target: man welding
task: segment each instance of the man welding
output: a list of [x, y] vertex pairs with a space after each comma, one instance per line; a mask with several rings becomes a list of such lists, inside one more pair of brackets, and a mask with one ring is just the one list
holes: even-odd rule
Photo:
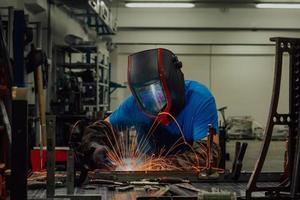
[[[107, 141], [111, 125], [116, 130], [122, 130], [134, 126], [137, 131], [137, 139], [144, 142], [146, 138], [147, 147], [142, 149], [149, 155], [155, 155], [163, 149], [168, 153], [167, 157], [176, 165], [185, 168], [191, 167], [190, 162], [195, 162], [195, 153], [200, 159], [200, 165], [204, 166], [207, 161], [205, 152], [202, 147], [206, 147], [206, 140], [208, 133], [208, 126], [210, 123], [217, 133], [218, 131], [218, 119], [216, 106], [214, 97], [204, 85], [195, 81], [184, 80], [184, 75], [181, 70], [182, 64], [174, 53], [167, 49], [159, 48], [134, 53], [128, 57], [128, 82], [132, 95], [125, 99], [117, 109], [102, 123], [90, 126], [85, 130], [82, 143], [84, 153], [89, 156], [94, 165], [100, 165], [104, 162], [107, 146], [113, 145]], [[219, 161], [220, 156], [218, 142], [218, 134], [214, 134], [212, 152], [213, 165], [217, 166]], [[154, 123], [158, 124], [151, 136], [146, 137], [150, 130]], [[174, 148], [174, 145], [180, 138], [186, 142]], [[176, 123], [170, 116], [171, 115], [176, 119]]]

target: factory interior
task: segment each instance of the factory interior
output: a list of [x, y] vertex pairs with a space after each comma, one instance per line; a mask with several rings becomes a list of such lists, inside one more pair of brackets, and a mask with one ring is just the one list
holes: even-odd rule
[[212, 200], [261, 199], [292, 200], [300, 198], [300, 0], [0, 0], [0, 200], [60, 199], [81, 200]]

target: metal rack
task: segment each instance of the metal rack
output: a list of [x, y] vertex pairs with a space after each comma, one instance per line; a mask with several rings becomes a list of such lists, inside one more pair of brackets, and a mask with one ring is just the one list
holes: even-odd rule
[[56, 46], [56, 92], [56, 100], [61, 101], [58, 93], [61, 88], [58, 82], [63, 79], [64, 76], [68, 75], [74, 77], [78, 81], [81, 77], [81, 81], [77, 82], [78, 89], [76, 89], [80, 104], [77, 107], [77, 111], [73, 110], [75, 114], [84, 113], [96, 113], [102, 116], [104, 112], [108, 110], [109, 106], [109, 83], [110, 79], [109, 74], [110, 69], [109, 64], [109, 58], [104, 54], [94, 45], [78, 45], [74, 46]]
[[[270, 40], [276, 42], [276, 53], [274, 81], [272, 98], [267, 127], [264, 136], [263, 142], [258, 159], [256, 163], [255, 168], [248, 183], [246, 193], [246, 199], [256, 199], [251, 193], [260, 192], [266, 192], [267, 196], [266, 199], [300, 199], [300, 174], [299, 170], [300, 166], [300, 117], [299, 113], [300, 99], [299, 91], [300, 87], [300, 39], [296, 38], [283, 38], [277, 37]], [[273, 132], [274, 126], [277, 125], [287, 125], [289, 128], [289, 132], [287, 140], [287, 155], [285, 159], [285, 168], [279, 185], [275, 187], [262, 187], [258, 186], [257, 181], [260, 175], [267, 155]], [[282, 62], [284, 53], [288, 53], [290, 57], [289, 69], [290, 73], [289, 90], [289, 111], [286, 115], [278, 112], [278, 105], [280, 94], [281, 79], [282, 71]]]
[[113, 16], [109, 8], [104, 1], [98, 0], [77, 0], [75, 5], [73, 0], [54, 0], [54, 3], [58, 5], [63, 5], [64, 9], [73, 17], [79, 21], [82, 25], [87, 26], [92, 30], [95, 30], [96, 34], [101, 36], [106, 35], [112, 35], [116, 34], [117, 30], [117, 25], [116, 20]]

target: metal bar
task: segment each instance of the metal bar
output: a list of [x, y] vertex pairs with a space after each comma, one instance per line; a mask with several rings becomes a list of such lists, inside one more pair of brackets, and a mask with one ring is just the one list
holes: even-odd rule
[[[53, 41], [52, 26], [52, 22], [51, 18], [52, 12], [52, 6], [53, 2], [54, 1], [51, 0], [47, 1], [47, 12], [48, 10], [47, 17], [47, 42], [46, 40], [47, 48], [47, 55], [50, 65], [49, 67], [50, 71], [49, 73], [51, 74], [55, 74], [56, 72], [53, 73], [54, 69], [52, 68], [54, 68], [52, 60], [53, 60]], [[47, 87], [46, 92], [46, 111], [49, 112], [50, 110], [50, 102], [52, 99], [53, 95], [55, 95], [55, 93], [53, 91], [55, 87]], [[51, 79], [51, 75], [49, 78], [49, 86], [54, 85], [55, 85], [55, 79]]]
[[112, 109], [111, 108], [111, 96], [112, 92], [116, 90], [116, 88], [113, 88], [111, 91], [111, 83], [110, 85], [111, 77], [111, 71], [112, 65], [110, 61], [108, 67], [109, 67], [108, 72], [108, 89], [107, 94], [108, 92], [107, 96], [108, 94], [108, 110]]
[[24, 87], [25, 85], [25, 78], [24, 57], [24, 44], [25, 24], [25, 19], [24, 10], [16, 10], [15, 12], [14, 10], [13, 39], [13, 56], [15, 64], [14, 69], [14, 77], [15, 85], [18, 87]]
[[55, 195], [55, 199], [58, 198], [66, 199], [77, 200], [100, 200], [102, 199], [101, 195], [97, 194], [75, 194], [77, 195], [73, 194], [75, 195]]
[[41, 22], [35, 22], [36, 26], [36, 31], [37, 35], [36, 38], [36, 45], [38, 48], [42, 48], [42, 26]]
[[146, 196], [141, 196], [136, 198], [138, 199], [136, 200], [198, 200], [198, 197], [196, 196], [192, 197], [180, 196], [164, 196], [160, 197]]
[[[98, 53], [95, 59], [96, 66], [95, 70], [96, 74], [95, 81], [96, 79], [96, 111], [99, 112], [100, 110], [100, 105], [99, 107], [100, 101], [100, 93], [99, 89], [100, 91], [99, 82], [100, 82], [99, 77], [99, 55], [100, 57], [99, 53]], [[102, 102], [101, 103], [102, 105]]]
[[70, 148], [68, 151], [67, 169], [67, 178], [66, 182], [67, 186], [67, 193], [68, 195], [73, 194], [74, 194], [74, 174], [75, 176], [74, 171], [74, 153], [73, 149]]
[[92, 178], [97, 178], [102, 179], [113, 180], [122, 182], [123, 181], [133, 181], [143, 179], [156, 179], [162, 177], [188, 178], [189, 180], [193, 182], [202, 182], [217, 180], [222, 179], [222, 175], [218, 177], [216, 176], [212, 177], [208, 177], [210, 176], [198, 178], [199, 172], [187, 171], [123, 171], [105, 172], [101, 172], [97, 171], [97, 172], [90, 173], [89, 176]]
[[13, 33], [13, 27], [14, 15], [14, 11], [13, 7], [8, 7], [8, 16], [7, 33], [7, 40], [9, 56], [12, 58], [13, 56], [13, 37], [12, 39]]
[[[295, 160], [293, 168], [294, 168], [294, 172], [292, 175], [294, 178], [291, 184], [291, 197], [295, 199], [300, 197], [300, 109], [298, 108], [298, 120], [296, 125], [298, 129], [296, 133], [296, 139], [297, 141], [295, 151]], [[297, 45], [298, 49], [296, 48], [298, 51], [295, 57], [298, 59], [295, 63], [295, 70], [299, 70], [298, 71], [297, 75], [295, 72], [293, 79], [292, 77], [291, 83], [295, 85], [293, 89], [296, 90], [295, 92], [297, 95], [297, 87], [299, 91], [300, 85], [300, 73], [299, 75], [300, 67], [300, 44]], [[298, 104], [299, 106], [299, 102], [297, 102], [293, 105]], [[289, 109], [297, 109], [292, 107]], [[299, 101], [299, 96], [298, 97], [298, 101]]]
[[273, 131], [274, 123], [273, 118], [275, 115], [277, 110], [279, 98], [279, 94], [281, 81], [282, 67], [282, 53], [280, 50], [280, 45], [277, 41], [276, 44], [276, 52], [274, 83], [273, 87], [273, 91], [270, 109], [269, 113], [269, 117], [267, 123], [266, 130], [264, 135], [263, 144], [260, 151], [259, 157], [257, 161], [253, 172], [248, 183], [246, 193], [246, 197], [248, 200], [251, 196], [251, 193], [257, 189], [256, 183], [259, 175], [261, 171], [268, 151], [269, 145], [271, 141]]
[[[28, 116], [27, 103], [27, 94], [21, 99], [16, 99], [14, 98], [12, 106], [12, 140], [11, 155], [13, 159], [11, 159], [11, 166], [12, 174], [11, 172], [12, 178], [11, 182], [13, 185], [11, 188], [11, 199], [14, 200], [21, 200], [19, 199], [26, 200], [27, 198], [27, 184], [28, 162], [28, 145], [27, 120]], [[18, 89], [14, 92], [18, 95], [19, 91]]]
[[235, 171], [236, 164], [238, 156], [239, 150], [240, 152], [241, 143], [240, 142], [236, 142], [235, 147], [235, 152], [234, 159], [232, 165], [232, 171], [231, 169], [232, 172]]
[[25, 72], [23, 55], [24, 53], [24, 42], [26, 42], [24, 38], [24, 36], [26, 33], [26, 24], [28, 17], [29, 16], [25, 15], [23, 10], [16, 10], [14, 11], [13, 32], [13, 54], [14, 60], [16, 64], [15, 65], [16, 70], [14, 71], [15, 73], [15, 83], [20, 87], [24, 87], [25, 85]]
[[[41, 140], [42, 142], [41, 133], [41, 128], [39, 124], [40, 124], [40, 118], [37, 118], [39, 119], [35, 121], [36, 140], [36, 145], [39, 146], [40, 146], [40, 156], [41, 168], [42, 170], [42, 165], [43, 161], [42, 152], [43, 146]], [[42, 26], [41, 22], [34, 22], [34, 23], [36, 26], [36, 46], [39, 48], [43, 47], [42, 46]], [[36, 94], [35, 97], [35, 111], [37, 116], [39, 112], [40, 113], [39, 107], [37, 101], [38, 103], [38, 98]]]
[[230, 159], [229, 158], [229, 154], [227, 153], [226, 152], [226, 134], [227, 136], [226, 131], [227, 133], [226, 126], [224, 125], [219, 127], [219, 143], [221, 151], [221, 157], [220, 161], [219, 168], [226, 169], [226, 160]]
[[[260, 154], [251, 177], [248, 183], [246, 193], [246, 199], [251, 199], [252, 192], [261, 191], [265, 191], [265, 188], [259, 188], [256, 184], [264, 163], [271, 140], [274, 125], [289, 125], [288, 146], [288, 154], [287, 161], [288, 165], [287, 169], [288, 177], [288, 181], [283, 182], [280, 187], [272, 187], [269, 191], [279, 195], [278, 192], [283, 191], [288, 191], [291, 196], [296, 195], [300, 190], [297, 186], [299, 179], [299, 168], [300, 162], [294, 159], [298, 159], [297, 154], [297, 148], [296, 141], [299, 140], [300, 135], [297, 129], [298, 117], [299, 113], [300, 97], [299, 93], [300, 83], [300, 39], [294, 38], [271, 38], [271, 41], [276, 41], [276, 52], [275, 69], [273, 91], [267, 127]], [[282, 58], [284, 52], [289, 53], [290, 59], [289, 68], [290, 72], [289, 95], [289, 114], [278, 114], [277, 111], [280, 91], [282, 67]]]
[[47, 194], [47, 198], [53, 198], [55, 194], [55, 136], [56, 130], [55, 132], [56, 122], [56, 116], [54, 115], [49, 115], [46, 120], [47, 124]]

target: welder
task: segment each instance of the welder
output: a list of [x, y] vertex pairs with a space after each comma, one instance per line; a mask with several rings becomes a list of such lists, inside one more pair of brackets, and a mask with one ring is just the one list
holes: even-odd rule
[[[142, 149], [149, 155], [156, 155], [162, 148], [168, 152], [168, 156], [173, 160], [175, 165], [182, 167], [191, 167], [189, 163], [195, 159], [195, 152], [200, 159], [200, 164], [205, 165], [206, 160], [204, 152], [202, 148], [206, 146], [206, 140], [208, 132], [208, 125], [211, 124], [217, 133], [218, 133], [218, 118], [215, 100], [213, 96], [206, 86], [198, 82], [190, 80], [184, 80], [184, 75], [181, 70], [182, 64], [174, 53], [167, 49], [159, 48], [138, 52], [128, 56], [128, 82], [132, 95], [126, 98], [112, 114], [102, 123], [90, 126], [86, 129], [83, 137], [82, 144], [84, 153], [89, 155], [94, 164], [99, 165], [104, 162], [107, 146], [112, 145], [107, 142], [107, 136], [111, 126], [116, 130], [125, 130], [126, 128], [135, 127], [138, 141], [142, 141], [147, 143], [147, 147]], [[214, 165], [217, 165], [220, 157], [218, 142], [218, 134], [215, 133], [212, 150]], [[186, 142], [174, 149], [174, 143], [183, 137]], [[149, 137], [146, 137], [154, 122], [158, 124]], [[171, 115], [176, 119], [176, 123], [170, 116]]]

